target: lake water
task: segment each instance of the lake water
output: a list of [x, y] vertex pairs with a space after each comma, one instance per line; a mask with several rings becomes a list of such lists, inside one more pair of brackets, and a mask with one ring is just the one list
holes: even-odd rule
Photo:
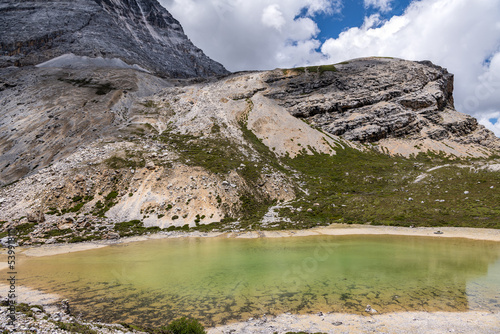
[[69, 299], [75, 314], [101, 321], [134, 323], [138, 325], [161, 326], [182, 315], [196, 318], [206, 325], [215, 325], [265, 314], [325, 312], [345, 312], [363, 314], [368, 303], [380, 313], [399, 311], [454, 311], [481, 310], [500, 311], [500, 243], [456, 239], [390, 236], [315, 236], [311, 237], [244, 239], [202, 238], [165, 239], [116, 245], [100, 249], [40, 258], [26, 258], [17, 267], [20, 284], [48, 292], [57, 293]]

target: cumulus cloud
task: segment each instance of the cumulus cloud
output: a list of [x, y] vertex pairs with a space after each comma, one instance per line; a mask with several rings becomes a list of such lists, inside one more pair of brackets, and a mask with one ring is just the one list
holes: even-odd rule
[[314, 20], [314, 16], [321, 13], [330, 14], [338, 13], [342, 6], [341, 0], [206, 0], [159, 0], [163, 5], [180, 21], [186, 33], [190, 37], [194, 44], [201, 48], [207, 55], [223, 64], [231, 71], [259, 69], [272, 69], [278, 67], [289, 67], [319, 62], [325, 57], [317, 50], [321, 45], [317, 38], [319, 31], [318, 27]]
[[273, 27], [280, 31], [281, 31], [282, 26], [286, 24], [286, 20], [285, 20], [278, 4], [272, 4], [274, 5], [270, 5], [263, 10], [263, 12], [261, 20], [264, 25], [269, 27]]
[[367, 7], [365, 8], [372, 7], [381, 11], [382, 12], [387, 12], [391, 10], [392, 9], [391, 6], [392, 0], [364, 0], [364, 6]]

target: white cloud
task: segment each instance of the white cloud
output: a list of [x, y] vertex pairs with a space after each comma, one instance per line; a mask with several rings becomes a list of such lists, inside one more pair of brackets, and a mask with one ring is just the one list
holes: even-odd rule
[[392, 2], [392, 0], [364, 0], [364, 5], [366, 8], [371, 7], [378, 9], [382, 12], [387, 12], [391, 10], [392, 10], [391, 4]]
[[342, 0], [161, 0], [160, 1], [182, 25], [186, 33], [196, 46], [200, 47], [207, 55], [223, 64], [228, 69], [232, 71], [259, 69], [272, 69], [278, 67], [289, 67], [318, 62], [324, 57], [315, 50], [320, 44], [316, 37], [319, 32], [318, 26], [312, 19], [314, 15], [321, 13], [334, 14], [340, 11], [342, 4]]
[[285, 18], [284, 18], [282, 13], [280, 10], [280, 6], [277, 4], [272, 4], [274, 5], [270, 5], [263, 10], [263, 12], [261, 20], [264, 25], [269, 27], [273, 27], [278, 30], [281, 31], [281, 29], [286, 22]]

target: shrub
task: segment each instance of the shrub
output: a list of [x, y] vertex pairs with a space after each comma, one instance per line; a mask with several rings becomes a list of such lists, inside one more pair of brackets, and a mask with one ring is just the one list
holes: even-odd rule
[[167, 332], [174, 334], [205, 334], [206, 332], [203, 326], [195, 319], [188, 319], [184, 317], [173, 321], [167, 326]]

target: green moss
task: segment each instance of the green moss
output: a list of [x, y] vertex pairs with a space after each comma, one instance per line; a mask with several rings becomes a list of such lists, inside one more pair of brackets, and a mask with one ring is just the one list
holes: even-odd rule
[[57, 208], [53, 207], [49, 207], [48, 212], [47, 210], [46, 214], [51, 215], [61, 215], [61, 214]]
[[[40, 305], [31, 305], [24, 303], [17, 303], [15, 306], [17, 312], [20, 312], [26, 315], [26, 316], [34, 318], [34, 313], [31, 309], [35, 307], [41, 310], [42, 311], [44, 311], [44, 307]], [[9, 305], [5, 305], [3, 306], [7, 306]]]

